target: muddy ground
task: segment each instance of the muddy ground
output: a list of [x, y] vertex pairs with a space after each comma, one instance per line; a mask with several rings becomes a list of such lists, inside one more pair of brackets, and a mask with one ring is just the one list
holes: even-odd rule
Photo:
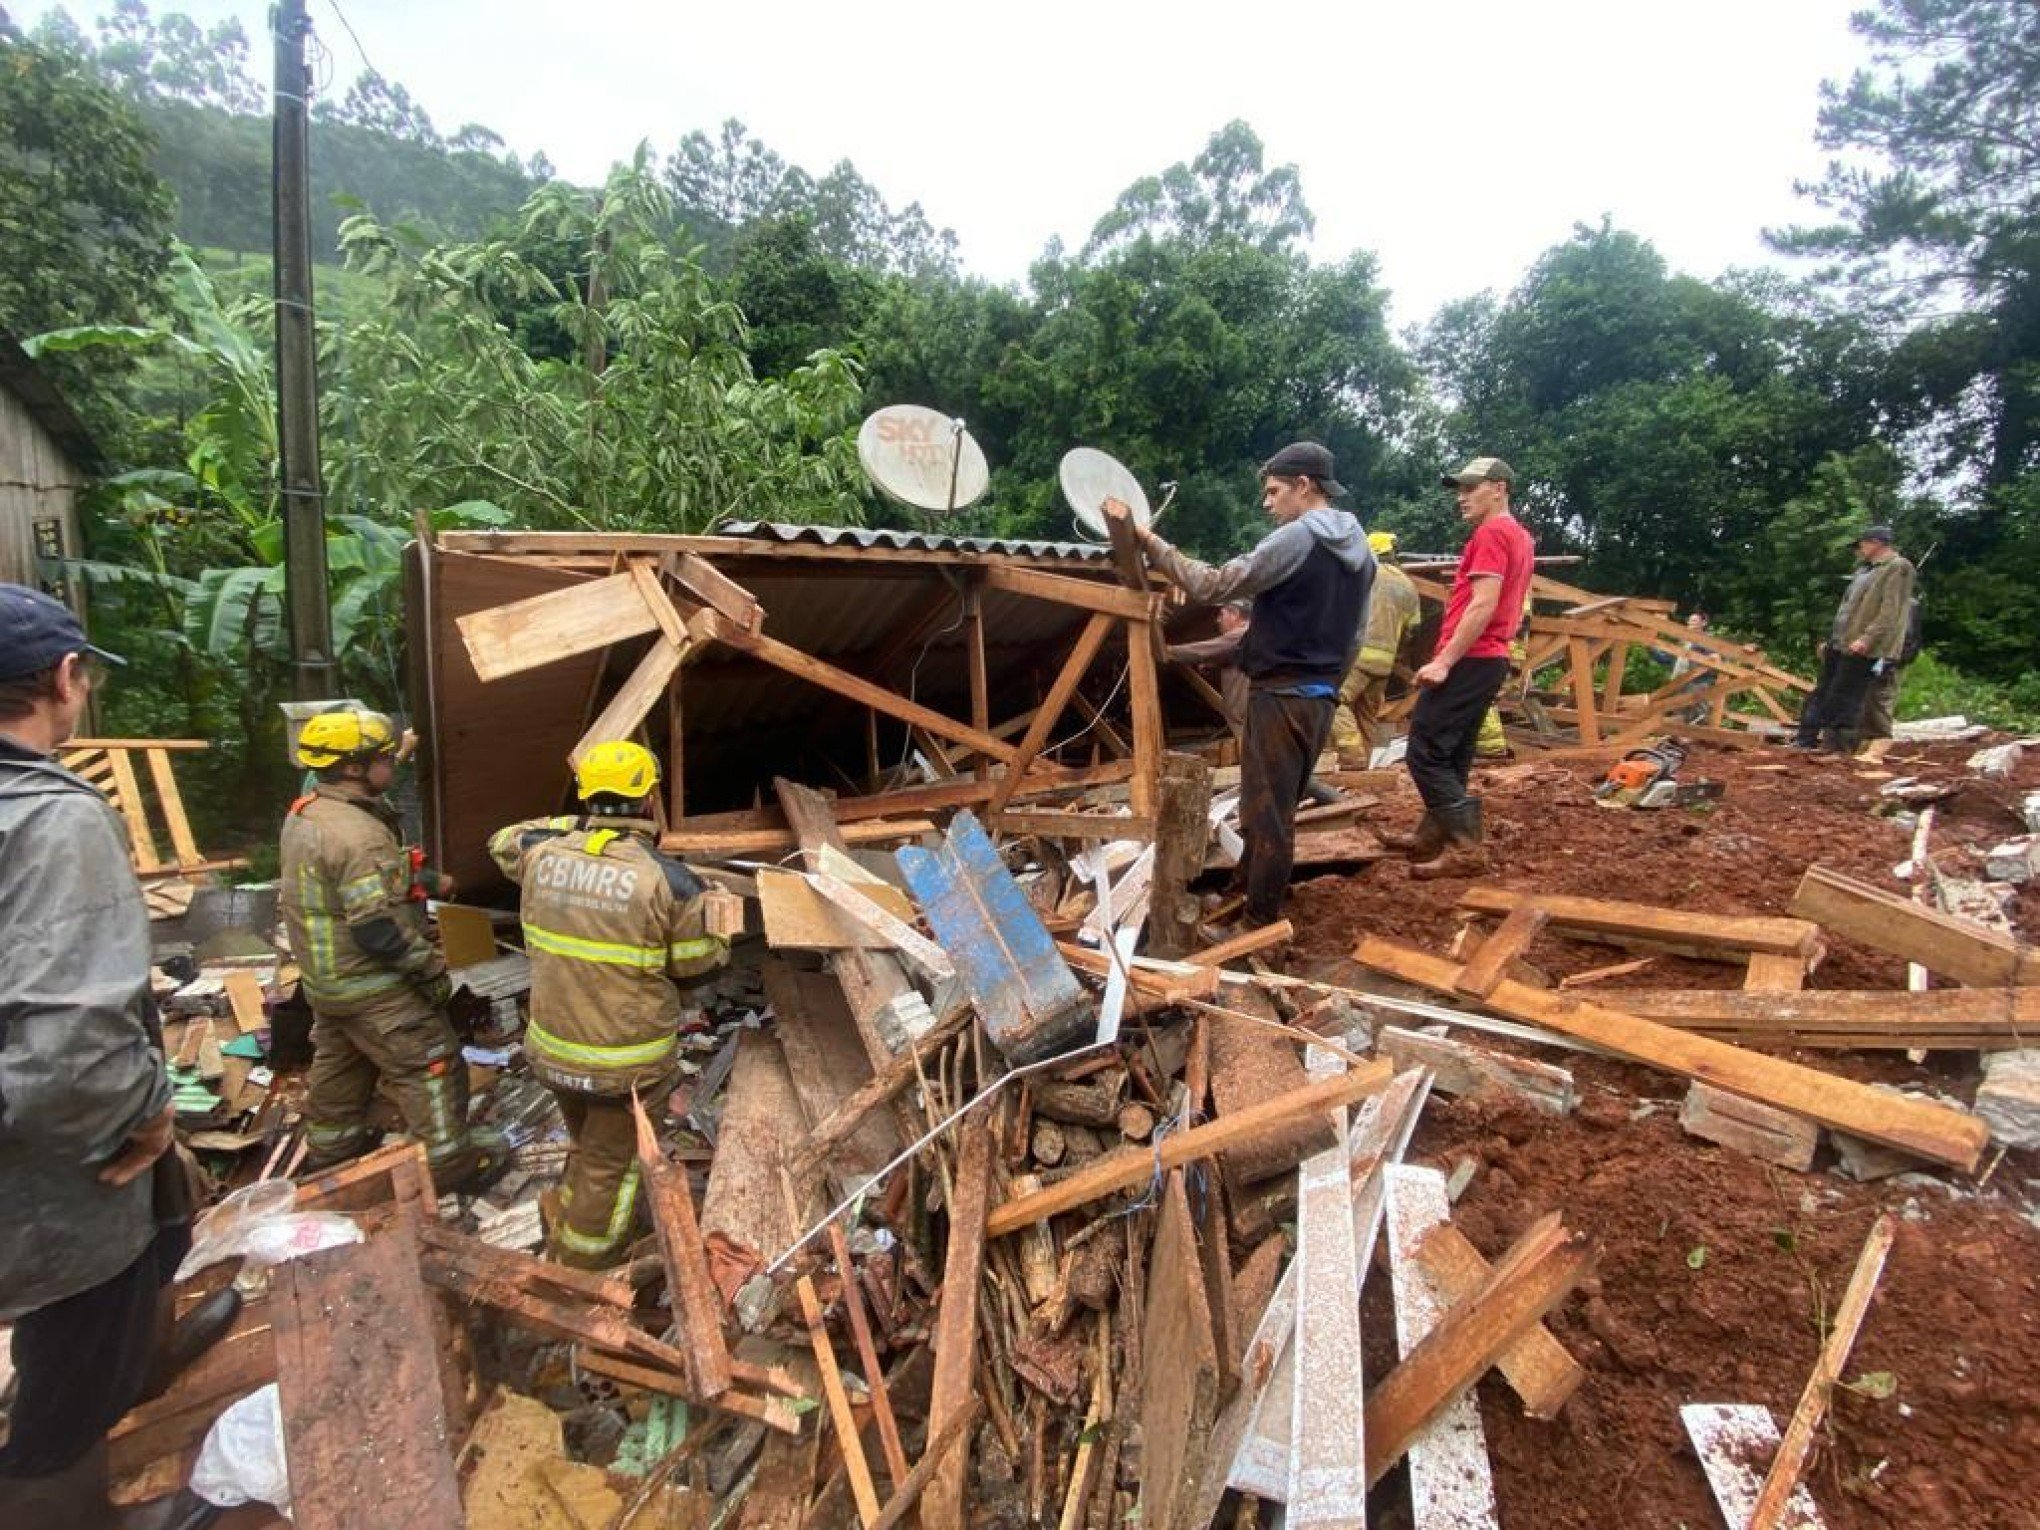
[[[1846, 1373], [1858, 1388], [1838, 1393], [1808, 1477], [1831, 1530], [1894, 1526], [2035, 1527], [2040, 1516], [2040, 1154], [1987, 1155], [1981, 1180], [1930, 1171], [1860, 1185], [1832, 1171], [1830, 1149], [1809, 1175], [1781, 1169], [1686, 1135], [1676, 1122], [1683, 1082], [1638, 1067], [1543, 1053], [1574, 1068], [1583, 1101], [1576, 1115], [1557, 1119], [1506, 1099], [1432, 1100], [1409, 1156], [1449, 1170], [1466, 1159], [1478, 1166], [1454, 1216], [1491, 1257], [1541, 1214], [1555, 1209], [1599, 1241], [1598, 1273], [1549, 1322], [1589, 1375], [1555, 1422], [1533, 1422], [1494, 1375], [1479, 1388], [1504, 1527], [1708, 1527], [1720, 1521], [1677, 1414], [1682, 1402], [1762, 1402], [1783, 1426], [1815, 1360], [1823, 1329], [1878, 1210], [1899, 1212], [1900, 1233]], [[1963, 781], [1962, 794], [1941, 809], [1931, 848], [1945, 874], [1969, 874], [1980, 850], [2024, 829], [2015, 806], [2040, 783], [2040, 752], [2031, 752], [2010, 782], [1983, 783], [1961, 769], [1975, 745], [1901, 747], [1874, 767], [1763, 750], [1697, 748], [1686, 772], [1724, 781], [1726, 797], [1709, 811], [1615, 812], [1592, 804], [1593, 765], [1525, 762], [1483, 773], [1497, 884], [1719, 912], [1783, 914], [1806, 865], [1816, 861], [1894, 890], [1891, 868], [1909, 855], [1910, 829], [1877, 813], [1879, 787], [1892, 775]], [[1416, 883], [1393, 861], [1299, 884], [1289, 913], [1300, 932], [1292, 969], [1336, 981], [1359, 973], [1344, 959], [1362, 933], [1387, 933], [1441, 951], [1454, 936], [1461, 882]], [[1811, 1066], [1969, 1100], [1978, 1078], [1975, 1054], [1939, 1054], [1916, 1066], [1899, 1054], [1788, 1053]], [[1836, 940], [1810, 987], [1903, 988], [1901, 962]], [[1618, 1004], [1620, 986], [1736, 987], [1741, 973], [1727, 966], [1661, 957], [1640, 973], [1608, 981], [1597, 996]], [[1555, 976], [1616, 962], [1627, 953], [1545, 937], [1530, 958]], [[1385, 799], [1374, 820], [1398, 826], [1416, 816], [1415, 798], [1393, 775], [1369, 778]], [[2040, 889], [2020, 897], [2012, 917], [2025, 938], [2040, 938]], [[1382, 1294], [1372, 1289], [1369, 1334], [1384, 1347], [1394, 1327]]]

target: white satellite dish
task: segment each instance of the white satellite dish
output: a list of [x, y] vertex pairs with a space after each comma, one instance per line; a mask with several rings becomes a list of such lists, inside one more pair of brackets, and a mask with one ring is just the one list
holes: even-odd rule
[[1146, 527], [1154, 519], [1144, 489], [1129, 469], [1111, 455], [1090, 447], [1075, 447], [1066, 453], [1058, 466], [1061, 488], [1082, 529], [1097, 540], [1109, 540], [1109, 533], [1101, 505], [1109, 497], [1129, 505], [1136, 525]]
[[879, 409], [864, 421], [857, 436], [858, 459], [874, 484], [885, 494], [915, 509], [943, 514], [965, 508], [982, 498], [989, 486], [989, 468], [982, 450], [965, 428], [964, 421], [923, 406], [902, 404]]

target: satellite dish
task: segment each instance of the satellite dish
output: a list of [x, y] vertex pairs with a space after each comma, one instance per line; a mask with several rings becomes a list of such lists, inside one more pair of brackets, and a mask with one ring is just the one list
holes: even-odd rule
[[1060, 486], [1082, 529], [1097, 541], [1110, 539], [1102, 508], [1103, 500], [1114, 497], [1130, 506], [1136, 526], [1146, 527], [1154, 519], [1144, 489], [1129, 469], [1109, 454], [1090, 447], [1076, 447], [1064, 454], [1059, 467]]
[[989, 468], [982, 450], [965, 428], [964, 421], [923, 406], [902, 404], [879, 409], [864, 421], [857, 436], [858, 459], [874, 484], [886, 495], [916, 509], [941, 514], [966, 508], [981, 499], [989, 486]]

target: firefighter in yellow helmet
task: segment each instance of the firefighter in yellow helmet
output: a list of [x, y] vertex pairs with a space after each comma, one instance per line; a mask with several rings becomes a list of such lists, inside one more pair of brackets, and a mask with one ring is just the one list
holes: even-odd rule
[[[1478, 731], [1474, 750], [1476, 759], [1503, 760], [1513, 758], [1513, 751], [1508, 743], [1498, 703], [1489, 706]], [[1527, 663], [1529, 623], [1533, 608], [1534, 593], [1526, 590], [1521, 622], [1509, 646], [1510, 671], [1503, 689], [1513, 686], [1521, 687], [1526, 679], [1522, 667]]]
[[435, 1184], [441, 1191], [477, 1187], [506, 1162], [501, 1138], [469, 1128], [467, 1074], [459, 1042], [445, 1010], [450, 994], [444, 957], [423, 928], [423, 898], [451, 895], [451, 880], [423, 866], [400, 841], [397, 814], [385, 797], [398, 768], [400, 740], [388, 716], [363, 709], [340, 708], [310, 717], [299, 736], [298, 760], [318, 775], [315, 791], [291, 804], [281, 832], [281, 902], [289, 939], [314, 1016], [308, 1100], [308, 1169], [326, 1168], [369, 1148], [368, 1108], [380, 1081], [395, 1099], [409, 1133], [424, 1144]]
[[1382, 531], [1369, 534], [1368, 543], [1377, 560], [1377, 570], [1359, 646], [1352, 664], [1340, 688], [1330, 735], [1342, 769], [1367, 769], [1372, 748], [1382, 741], [1376, 737], [1389, 680], [1399, 648], [1420, 617], [1420, 601], [1414, 586], [1393, 560], [1398, 541], [1394, 533]]
[[550, 1230], [550, 1251], [562, 1264], [600, 1269], [620, 1261], [629, 1246], [639, 1184], [631, 1094], [658, 1094], [672, 1081], [682, 1005], [675, 983], [704, 976], [728, 962], [728, 944], [704, 928], [703, 885], [682, 862], [659, 853], [648, 800], [660, 781], [657, 761], [635, 742], [613, 741], [592, 745], [576, 767], [576, 789], [585, 810], [581, 816], [530, 820], [505, 827], [490, 838], [490, 853], [508, 877], [520, 884], [523, 933], [532, 965], [531, 1016], [524, 1047], [533, 1072], [557, 1096], [573, 1145]]

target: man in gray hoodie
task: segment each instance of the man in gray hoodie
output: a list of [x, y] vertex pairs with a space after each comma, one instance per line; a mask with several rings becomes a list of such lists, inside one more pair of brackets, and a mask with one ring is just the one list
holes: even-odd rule
[[88, 1527], [166, 1523], [189, 1504], [166, 1499], [116, 1518], [107, 1500], [106, 1432], [142, 1394], [166, 1328], [168, 1285], [189, 1244], [189, 1200], [177, 1175], [153, 1173], [173, 1142], [172, 1094], [150, 1003], [148, 920], [120, 818], [100, 793], [51, 757], [72, 736], [90, 695], [95, 665], [122, 661], [91, 646], [68, 607], [36, 590], [0, 583], [0, 1320], [10, 1320], [18, 1389], [0, 1462], [0, 1525]]
[[[1277, 921], [1293, 865], [1295, 811], [1327, 739], [1340, 685], [1351, 664], [1365, 621], [1376, 565], [1357, 517], [1329, 503], [1347, 491], [1335, 478], [1333, 454], [1319, 443], [1302, 441], [1283, 447], [1262, 467], [1263, 509], [1276, 527], [1250, 551], [1216, 568], [1184, 555], [1148, 528], [1137, 528], [1145, 557], [1198, 604], [1212, 605], [1252, 596], [1252, 615], [1237, 661], [1249, 684], [1241, 763], [1240, 827], [1245, 847], [1237, 878], [1246, 893], [1245, 922], [1254, 927]], [[1117, 519], [1131, 514], [1125, 504], [1107, 499], [1104, 513]]]

